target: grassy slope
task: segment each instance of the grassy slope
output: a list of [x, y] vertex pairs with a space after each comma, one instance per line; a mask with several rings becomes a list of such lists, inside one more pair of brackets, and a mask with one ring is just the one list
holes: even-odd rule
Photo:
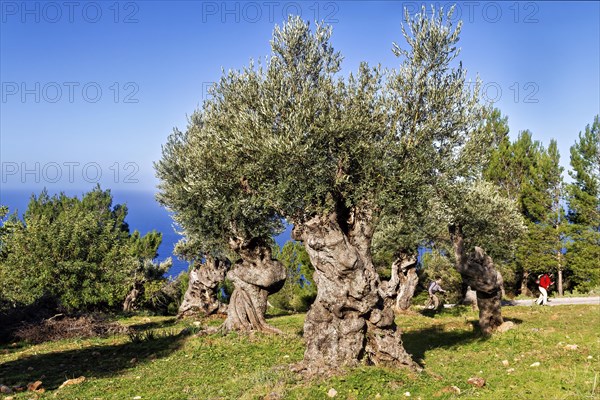
[[[145, 399], [262, 399], [324, 399], [331, 387], [338, 391], [336, 398], [347, 399], [404, 398], [404, 392], [410, 392], [413, 399], [477, 398], [486, 399], [600, 399], [600, 306], [561, 306], [557, 307], [508, 307], [503, 310], [505, 317], [517, 323], [516, 329], [486, 340], [473, 333], [474, 312], [457, 309], [432, 318], [415, 313], [398, 317], [397, 322], [402, 327], [405, 346], [426, 369], [421, 375], [402, 370], [363, 366], [349, 371], [346, 375], [325, 380], [304, 381], [288, 370], [290, 365], [302, 359], [303, 345], [300, 336], [304, 315], [272, 318], [271, 323], [284, 331], [282, 336], [249, 335], [207, 336], [199, 338], [184, 335], [168, 336], [159, 333], [178, 332], [186, 325], [171, 318], [133, 318], [122, 321], [142, 331], [153, 330], [157, 335], [140, 343], [132, 343], [126, 335], [102, 339], [71, 340], [32, 346], [26, 345], [0, 348], [0, 383], [11, 385], [41, 380], [47, 393], [36, 395], [43, 399], [132, 399], [137, 396]], [[84, 383], [56, 390], [64, 380], [81, 376], [88, 378]], [[465, 382], [472, 376], [482, 376], [487, 382], [483, 388], [472, 387]], [[448, 392], [453, 384], [461, 389], [460, 395]], [[32, 394], [20, 393], [14, 399], [30, 399]], [[577, 344], [577, 350], [566, 350], [566, 344]], [[529, 367], [539, 361], [540, 367]], [[508, 359], [508, 367], [501, 363]]]

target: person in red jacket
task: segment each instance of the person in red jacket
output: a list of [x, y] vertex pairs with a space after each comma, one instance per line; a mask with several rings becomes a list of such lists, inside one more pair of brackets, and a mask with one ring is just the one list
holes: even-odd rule
[[551, 278], [554, 274], [547, 275], [549, 274], [544, 274], [539, 277], [538, 288], [540, 292], [540, 295], [536, 302], [539, 306], [539, 304], [543, 305], [547, 305], [548, 300], [547, 298], [547, 294], [548, 288], [555, 282], [552, 282]]

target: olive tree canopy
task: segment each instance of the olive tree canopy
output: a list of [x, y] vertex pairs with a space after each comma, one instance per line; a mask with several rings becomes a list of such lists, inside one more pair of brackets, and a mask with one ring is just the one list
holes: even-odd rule
[[[490, 131], [480, 128], [485, 109], [478, 101], [478, 89], [469, 90], [463, 65], [457, 60], [460, 24], [453, 26], [450, 13], [438, 12], [429, 18], [424, 11], [407, 19], [403, 32], [407, 45], [392, 45], [400, 61], [399, 68], [389, 71], [362, 63], [356, 72], [342, 75], [341, 56], [330, 44], [331, 28], [318, 23], [314, 28], [297, 17], [290, 17], [286, 24], [274, 29], [270, 56], [243, 69], [225, 72], [186, 133], [174, 132], [163, 152], [163, 160], [157, 165], [161, 180], [161, 201], [175, 211], [175, 219], [200, 242], [210, 247], [255, 237], [263, 241], [281, 227], [281, 217], [294, 224], [293, 237], [303, 242], [314, 267], [318, 295], [306, 318], [304, 329], [307, 347], [301, 368], [311, 374], [361, 362], [416, 366], [404, 349], [394, 322], [394, 314], [378, 290], [381, 282], [372, 261], [372, 238], [380, 223], [407, 228], [406, 237], [418, 237], [410, 226], [421, 222], [410, 213], [425, 213], [448, 201], [444, 191], [455, 190], [455, 185], [474, 182], [473, 167], [481, 161], [485, 143], [491, 143]], [[406, 218], [407, 222], [398, 224], [394, 219]]]

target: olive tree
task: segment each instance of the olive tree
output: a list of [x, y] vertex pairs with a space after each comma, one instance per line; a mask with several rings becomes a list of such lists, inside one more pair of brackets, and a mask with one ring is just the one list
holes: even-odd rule
[[[486, 181], [474, 181], [476, 182], [454, 184], [454, 191], [448, 190], [445, 216], [455, 257], [455, 268], [462, 275], [464, 286], [469, 286], [476, 292], [479, 311], [479, 327], [484, 334], [490, 334], [499, 329], [504, 323], [501, 311], [501, 301], [503, 294], [503, 278], [491, 255], [501, 258], [514, 252], [517, 240], [525, 231], [524, 221], [514, 201], [500, 195], [498, 187]], [[490, 256], [485, 249], [492, 249]]]
[[224, 281], [226, 274], [230, 267], [230, 262], [228, 258], [222, 255], [220, 256], [204, 252], [199, 244], [193, 240], [188, 239], [189, 235], [184, 234], [184, 239], [181, 239], [175, 246], [174, 252], [179, 257], [186, 260], [190, 263], [186, 290], [178, 310], [178, 318], [197, 316], [205, 317], [218, 312], [221, 313], [226, 313], [226, 304], [221, 303], [218, 294], [219, 289]]
[[271, 237], [282, 229], [282, 223], [271, 207], [250, 191], [244, 177], [248, 166], [243, 159], [234, 158], [222, 151], [221, 141], [223, 134], [231, 132], [214, 119], [214, 115], [228, 110], [221, 110], [217, 102], [207, 106], [205, 111], [197, 111], [191, 116], [186, 132], [174, 130], [163, 149], [162, 159], [154, 165], [160, 180], [158, 201], [172, 211], [174, 220], [182, 227], [188, 241], [187, 245], [180, 245], [189, 256], [192, 252], [207, 260], [205, 268], [215, 265], [215, 258], [222, 254], [233, 254], [237, 259], [227, 273], [227, 277], [235, 286], [228, 308], [228, 316], [223, 327], [226, 331], [239, 330], [278, 331], [266, 323], [264, 315], [267, 307], [267, 295], [280, 289], [285, 280], [285, 270], [282, 265], [271, 257]]
[[[271, 44], [272, 52], [265, 62], [252, 62], [245, 69], [227, 72], [215, 86], [210, 100], [204, 103], [201, 134], [188, 137], [182, 168], [198, 171], [186, 174], [179, 193], [192, 192], [204, 200], [186, 199], [195, 215], [204, 213], [204, 202], [216, 202], [229, 218], [227, 228], [255, 230], [261, 227], [259, 238], [270, 232], [281, 216], [294, 225], [293, 238], [302, 241], [315, 268], [314, 279], [318, 290], [317, 297], [305, 320], [304, 333], [307, 348], [301, 368], [312, 374], [362, 362], [416, 366], [403, 347], [392, 310], [378, 289], [381, 283], [372, 258], [372, 240], [381, 219], [391, 215], [401, 216], [411, 210], [428, 209], [426, 197], [418, 195], [425, 187], [435, 187], [439, 180], [461, 179], [462, 170], [458, 153], [474, 135], [483, 134], [477, 127], [482, 110], [475, 93], [467, 88], [463, 65], [455, 63], [460, 26], [452, 26], [450, 15], [439, 12], [429, 19], [424, 12], [412, 18], [408, 17], [404, 33], [406, 48], [394, 44], [393, 51], [402, 60], [398, 70], [389, 72], [362, 63], [357, 72], [341, 77], [341, 56], [330, 44], [331, 28], [318, 24], [314, 29], [298, 18], [291, 18], [283, 27], [276, 27]], [[235, 196], [223, 197], [218, 194], [224, 186], [236, 192]], [[190, 222], [187, 226], [207, 224], [203, 217]], [[206, 178], [205, 168], [218, 170], [211, 179]], [[247, 219], [260, 209], [259, 218]], [[249, 211], [233, 214], [244, 207]]]
[[[387, 262], [386, 268], [391, 264], [390, 279], [382, 281], [379, 290], [380, 294], [397, 311], [407, 310], [411, 304], [413, 296], [419, 281], [419, 276], [417, 272], [417, 260], [419, 247], [431, 247], [444, 230], [436, 219], [431, 217], [427, 202], [421, 202], [419, 209], [412, 209], [405, 212], [398, 210], [390, 210], [382, 216], [373, 237], [373, 257], [377, 267], [382, 268], [381, 262]], [[414, 196], [426, 196], [426, 200], [432, 198], [421, 191], [421, 193], [415, 193]]]

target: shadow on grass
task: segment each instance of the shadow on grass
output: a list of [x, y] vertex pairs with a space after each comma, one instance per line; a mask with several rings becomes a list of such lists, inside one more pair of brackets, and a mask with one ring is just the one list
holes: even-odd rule
[[508, 321], [512, 322], [516, 325], [523, 323], [523, 320], [518, 318], [515, 318], [503, 317], [503, 319], [505, 322]]
[[167, 356], [181, 347], [188, 333], [181, 333], [177, 335], [166, 335], [158, 337], [153, 337], [138, 343], [130, 342], [115, 345], [95, 346], [78, 349], [35, 355], [24, 356], [16, 360], [0, 364], [0, 383], [9, 386], [22, 386], [38, 380], [43, 381], [43, 388], [50, 390], [57, 389], [65, 380], [84, 376], [88, 378], [97, 378], [113, 376], [118, 374], [141, 363], [146, 363]]
[[482, 335], [477, 331], [467, 331], [463, 330], [449, 331], [445, 331], [442, 325], [437, 325], [429, 328], [407, 332], [402, 333], [403, 344], [408, 353], [412, 355], [414, 360], [423, 367], [422, 362], [424, 360], [426, 352], [437, 348], [449, 348], [461, 344], [466, 344], [477, 341], [483, 341], [487, 339], [484, 335]]
[[[511, 322], [515, 325], [520, 325], [523, 321], [522, 319], [514, 318], [503, 317], [504, 322]], [[474, 331], [479, 332], [481, 331], [480, 326], [479, 320], [473, 320], [469, 321], [473, 327]]]
[[[412, 358], [424, 368], [423, 361], [427, 351], [438, 348], [449, 348], [458, 345], [462, 345], [479, 341], [485, 341], [491, 337], [481, 333], [478, 319], [467, 321], [473, 326], [473, 330], [462, 330], [448, 331], [444, 330], [444, 325], [437, 325], [428, 328], [415, 331], [405, 332], [402, 335], [404, 348], [414, 357]], [[504, 317], [504, 322], [509, 321], [517, 325], [521, 324], [523, 320], [516, 318], [510, 318]]]
[[127, 327], [136, 331], [155, 329], [164, 328], [170, 327], [178, 323], [176, 316], [162, 321], [146, 322], [132, 324]]
[[453, 316], [455, 317], [470, 314], [473, 310], [471, 306], [461, 305], [457, 305], [449, 308], [441, 307], [437, 309], [429, 309], [425, 308], [420, 310], [420, 314], [424, 316], [432, 318], [436, 315]]

